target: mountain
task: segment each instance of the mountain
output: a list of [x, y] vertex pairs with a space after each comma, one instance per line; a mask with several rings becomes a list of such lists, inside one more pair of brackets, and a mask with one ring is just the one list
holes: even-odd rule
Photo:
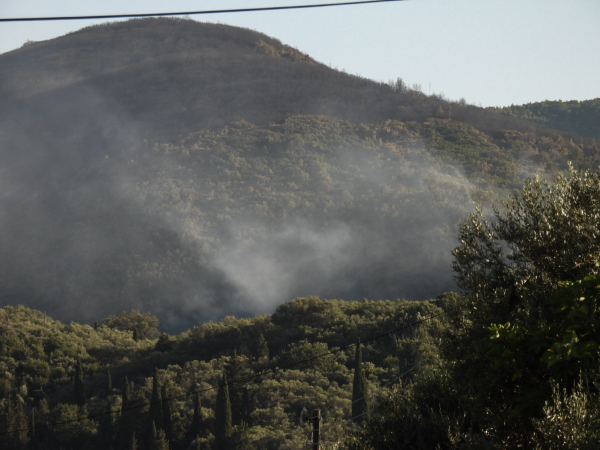
[[564, 131], [591, 138], [600, 139], [600, 98], [584, 101], [547, 101], [520, 105], [511, 105], [510, 107], [494, 108], [487, 108], [493, 111], [510, 116], [525, 119], [536, 123], [543, 124], [551, 128]]
[[407, 88], [400, 79], [391, 86], [338, 72], [265, 35], [241, 28], [171, 19], [143, 19], [92, 27], [46, 42], [33, 43], [0, 56], [0, 181], [0, 292], [3, 304], [22, 304], [51, 312], [56, 318], [91, 322], [126, 309], [136, 308], [158, 314], [167, 330], [176, 331], [229, 314], [246, 315], [270, 312], [279, 303], [294, 297], [316, 295], [347, 300], [404, 298], [421, 301], [453, 288], [450, 251], [456, 244], [457, 228], [476, 202], [486, 207], [507, 197], [527, 176], [556, 174], [571, 162], [577, 167], [598, 167], [599, 148], [593, 140], [552, 130], [544, 126]]

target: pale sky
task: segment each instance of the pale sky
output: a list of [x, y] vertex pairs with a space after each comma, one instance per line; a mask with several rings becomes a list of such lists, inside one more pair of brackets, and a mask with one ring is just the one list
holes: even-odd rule
[[[420, 84], [424, 93], [441, 93], [454, 101], [464, 97], [468, 102], [485, 106], [500, 106], [548, 100], [584, 100], [600, 97], [600, 0], [410, 0], [399, 2], [302, 10], [195, 16], [195, 20], [217, 22], [250, 28], [274, 37], [332, 67], [379, 81], [387, 81], [401, 77], [409, 84]], [[143, 13], [322, 3], [322, 0], [106, 0], [99, 2], [76, 0], [0, 0], [0, 18], [14, 17]], [[0, 23], [0, 54], [19, 47], [27, 40], [47, 40], [101, 21], [81, 21]]]

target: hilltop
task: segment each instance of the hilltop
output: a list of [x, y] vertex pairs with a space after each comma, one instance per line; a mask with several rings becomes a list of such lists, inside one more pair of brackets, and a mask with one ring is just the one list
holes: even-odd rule
[[3, 98], [0, 113], [8, 121], [18, 109], [22, 114], [35, 112], [36, 119], [43, 119], [47, 114], [58, 115], [52, 125], [70, 131], [96, 117], [104, 117], [107, 109], [111, 111], [110, 118], [120, 122], [148, 137], [163, 140], [203, 129], [219, 127], [235, 121], [244, 120], [259, 125], [282, 121], [291, 114], [324, 115], [362, 123], [391, 119], [403, 121], [452, 116], [456, 120], [468, 123], [483, 131], [513, 129], [521, 131], [544, 130], [541, 126], [490, 112], [462, 102], [449, 102], [441, 96], [428, 96], [399, 82], [389, 85], [334, 70], [303, 53], [261, 33], [243, 28], [178, 19], [148, 18], [92, 26], [49, 41], [31, 42], [19, 49], [0, 55], [0, 94]]

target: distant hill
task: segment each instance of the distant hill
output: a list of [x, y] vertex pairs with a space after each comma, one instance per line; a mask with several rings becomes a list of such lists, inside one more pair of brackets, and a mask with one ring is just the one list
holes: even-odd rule
[[554, 174], [572, 162], [577, 167], [597, 167], [600, 150], [594, 141], [527, 121], [407, 88], [400, 79], [391, 86], [338, 72], [263, 34], [239, 28], [174, 19], [144, 19], [92, 27], [49, 41], [34, 43], [0, 56], [0, 250], [0, 296], [3, 304], [22, 304], [50, 312], [60, 320], [92, 321], [133, 307], [160, 315], [167, 330], [178, 330], [229, 314], [246, 315], [271, 311], [276, 304], [294, 297], [314, 295], [351, 300], [364, 298], [423, 300], [453, 288], [450, 250], [454, 247], [458, 225], [475, 202], [487, 207], [511, 194], [527, 176]]
[[543, 102], [531, 103], [523, 105], [511, 105], [510, 107], [496, 108], [490, 108], [490, 110], [511, 116], [528, 120], [545, 125], [552, 128], [573, 133], [582, 136], [593, 138], [600, 139], [600, 98], [584, 101], [551, 101], [547, 100]]

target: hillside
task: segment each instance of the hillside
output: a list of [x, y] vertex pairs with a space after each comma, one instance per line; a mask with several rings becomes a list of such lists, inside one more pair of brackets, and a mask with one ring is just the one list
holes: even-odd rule
[[[429, 302], [366, 302], [328, 301], [315, 298], [299, 299], [278, 306], [274, 314], [239, 320], [232, 317], [192, 329], [178, 336], [163, 335], [157, 340], [155, 327], [146, 327], [137, 340], [133, 338], [132, 329], [153, 318], [133, 312], [107, 318], [94, 328], [76, 323], [64, 324], [36, 311], [21, 307], [0, 309], [0, 321], [3, 325], [0, 336], [0, 444], [15, 445], [16, 434], [5, 434], [22, 426], [20, 413], [34, 418], [35, 430], [28, 426], [25, 435], [31, 449], [117, 449], [135, 433], [139, 444], [145, 449], [152, 421], [152, 377], [155, 372], [170, 401], [169, 440], [171, 449], [214, 448], [216, 390], [225, 371], [229, 375], [233, 421], [238, 436], [243, 431], [241, 420], [248, 425], [245, 438], [251, 448], [291, 450], [308, 442], [305, 416], [317, 408], [322, 408], [328, 429], [327, 440], [342, 439], [351, 428], [352, 372], [355, 364], [353, 344], [360, 338], [374, 336], [412, 323], [422, 316], [438, 314], [454, 300], [450, 296]], [[372, 392], [381, 386], [408, 380], [436, 361], [435, 337], [443, 331], [446, 323], [437, 320], [410, 329], [401, 336], [386, 336], [363, 346], [363, 360]], [[78, 409], [72, 392], [77, 360], [81, 362], [87, 404], [85, 410]], [[197, 433], [192, 433], [195, 391], [200, 391], [200, 425]], [[121, 413], [123, 386], [127, 380], [130, 388], [132, 410]], [[326, 356], [307, 363], [295, 364], [306, 359], [322, 355]], [[350, 345], [346, 350], [326, 354]], [[118, 413], [105, 416], [109, 409]]]
[[294, 297], [316, 295], [347, 300], [404, 298], [421, 301], [453, 288], [449, 251], [456, 246], [457, 226], [476, 201], [486, 208], [506, 197], [526, 178], [565, 170], [570, 160], [577, 167], [597, 167], [599, 150], [595, 141], [553, 131], [543, 126], [410, 89], [400, 79], [391, 86], [338, 72], [271, 38], [249, 30], [185, 20], [143, 19], [92, 27], [49, 41], [33, 43], [0, 56], [0, 161], [2, 190], [0, 196], [0, 293], [3, 305], [24, 305], [47, 311], [61, 320], [93, 321], [133, 307], [160, 315], [166, 330], [173, 332], [230, 314], [246, 316], [272, 311], [276, 304]]
[[585, 137], [600, 139], [600, 99], [594, 99], [585, 101], [547, 101], [500, 108], [488, 108], [491, 110], [506, 115], [523, 119], [542, 124], [555, 129], [573, 133]]

